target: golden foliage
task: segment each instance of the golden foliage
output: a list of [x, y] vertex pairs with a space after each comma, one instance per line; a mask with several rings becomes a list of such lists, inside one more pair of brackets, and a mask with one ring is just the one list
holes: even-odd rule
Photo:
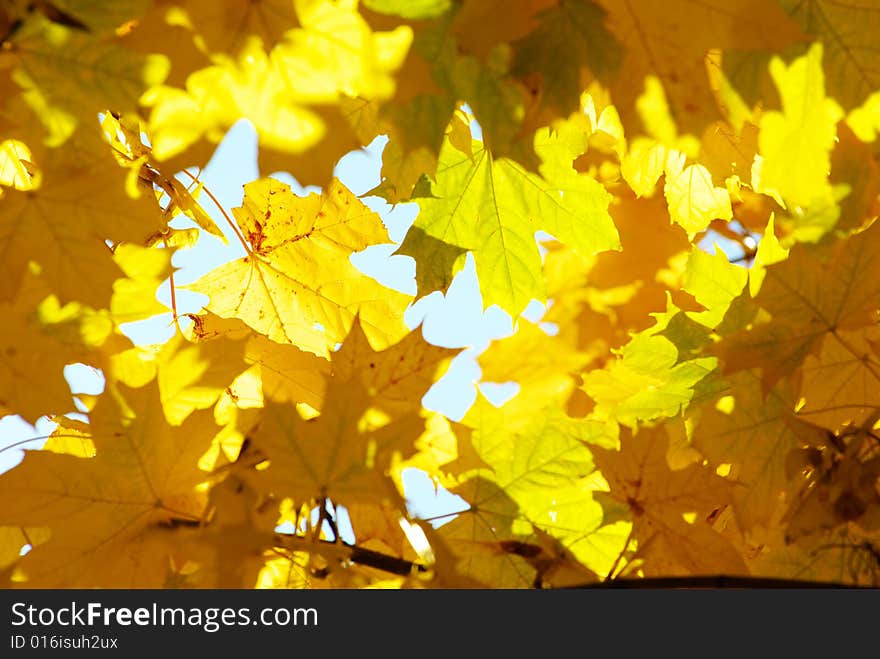
[[[385, 588], [552, 587], [649, 576], [754, 575], [880, 585], [880, 177], [877, 164], [880, 100], [876, 39], [880, 12], [873, 2], [779, 1], [443, 0], [127, 0], [112, 2], [6, 2], [0, 15], [0, 415], [56, 424], [42, 448], [29, 437], [23, 461], [0, 475], [0, 578], [11, 587]], [[413, 297], [381, 284], [357, 267], [361, 253], [384, 245], [413, 261], [417, 297], [446, 292], [472, 256], [483, 307], [509, 313], [515, 331], [478, 354], [481, 392], [462, 419], [448, 419], [429, 393], [460, 350], [432, 344], [406, 320]], [[245, 185], [229, 215], [198, 173], [231, 127], [244, 119], [255, 131], [261, 176]], [[382, 217], [333, 175], [338, 160], [385, 135], [380, 184], [365, 194], [419, 212], [397, 246]], [[229, 241], [236, 254], [185, 287], [175, 280], [180, 253], [203, 240]], [[414, 469], [461, 504], [425, 520], [409, 479]], [[171, 329], [157, 346], [134, 342], [129, 324], [168, 315], [163, 291], [170, 291]], [[102, 393], [71, 392], [65, 368], [88, 365], [106, 381]], [[201, 311], [179, 314], [178, 297], [186, 288], [207, 298]], [[273, 174], [284, 171], [321, 192], [300, 195]], [[503, 405], [491, 402], [489, 382], [517, 389]], [[0, 437], [0, 453], [21, 446]]]

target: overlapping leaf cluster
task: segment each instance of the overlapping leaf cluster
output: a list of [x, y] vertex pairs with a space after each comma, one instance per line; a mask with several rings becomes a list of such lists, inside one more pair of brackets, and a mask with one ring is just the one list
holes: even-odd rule
[[[58, 425], [46, 444], [0, 478], [0, 577], [8, 587], [553, 587], [629, 577], [736, 574], [876, 585], [880, 578], [880, 244], [877, 136], [880, 131], [880, 63], [873, 44], [880, 13], [872, 2], [532, 0], [514, 4], [485, 0], [267, 0], [224, 3], [206, 0], [21, 1], [0, 7], [0, 411], [33, 422], [48, 414]], [[459, 422], [424, 408], [421, 401], [457, 351], [431, 345], [403, 322], [411, 297], [383, 286], [354, 267], [351, 255], [391, 240], [381, 219], [331, 175], [339, 157], [385, 134], [381, 185], [367, 193], [419, 210], [397, 252], [415, 259], [417, 297], [446, 290], [472, 254], [485, 307], [496, 305], [514, 317], [516, 331], [479, 356], [483, 382], [517, 383], [517, 395], [498, 407], [481, 395]], [[210, 299], [202, 313], [178, 318], [175, 336], [160, 346], [135, 346], [120, 327], [167, 311], [155, 291], [173, 275], [172, 254], [201, 240], [223, 239], [196, 175], [230, 126], [243, 118], [256, 128], [262, 172], [286, 171], [323, 191], [303, 197], [270, 176], [248, 183], [226, 231], [245, 251], [190, 286]], [[468, 504], [434, 525], [408, 514], [402, 473], [419, 468]], [[62, 372], [72, 362], [100, 368], [107, 385], [99, 396], [71, 394]], [[538, 323], [520, 316], [534, 299], [546, 308]], [[182, 214], [199, 228], [175, 229], [168, 221]]]

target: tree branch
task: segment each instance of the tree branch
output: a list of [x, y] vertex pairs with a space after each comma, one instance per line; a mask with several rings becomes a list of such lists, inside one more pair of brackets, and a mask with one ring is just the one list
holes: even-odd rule
[[[875, 587], [828, 582], [753, 576], [706, 575], [702, 576], [682, 576], [614, 579], [601, 582], [566, 586], [559, 589], [767, 589], [871, 589]], [[321, 539], [317, 544], [343, 550], [346, 559], [359, 565], [402, 576], [428, 572], [429, 568], [423, 564], [392, 556], [344, 542], [336, 543]], [[314, 546], [307, 537], [277, 534], [276, 539], [279, 545], [289, 549], [310, 551]]]
[[630, 578], [565, 587], [569, 589], [726, 589], [817, 589], [840, 588], [847, 589], [854, 588], [858, 589], [871, 587], [828, 582], [820, 582], [804, 580], [749, 576], [706, 575], [698, 576]]
[[334, 549], [341, 552], [345, 559], [362, 566], [372, 568], [393, 574], [408, 576], [414, 573], [426, 573], [429, 568], [422, 564], [385, 554], [341, 541], [337, 542], [321, 539], [314, 542], [308, 538], [296, 535], [276, 534], [275, 539], [277, 544], [285, 549], [307, 551], [313, 550], [317, 546], [321, 548], [325, 547], [333, 553]]

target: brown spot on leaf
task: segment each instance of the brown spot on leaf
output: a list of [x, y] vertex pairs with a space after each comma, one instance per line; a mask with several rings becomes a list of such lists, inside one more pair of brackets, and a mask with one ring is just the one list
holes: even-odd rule
[[644, 509], [640, 503], [633, 497], [627, 497], [627, 503], [635, 515], [640, 515], [644, 513]]

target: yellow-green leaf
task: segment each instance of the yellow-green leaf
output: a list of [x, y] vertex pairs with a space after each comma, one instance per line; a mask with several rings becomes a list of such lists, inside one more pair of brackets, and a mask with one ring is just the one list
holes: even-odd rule
[[760, 117], [759, 156], [755, 160], [752, 171], [752, 184], [756, 191], [774, 196], [795, 207], [806, 207], [829, 196], [828, 174], [830, 167], [830, 154], [836, 134], [836, 124], [842, 117], [842, 111], [833, 99], [825, 96], [825, 78], [822, 68], [823, 45], [819, 43], [812, 45], [807, 54], [786, 65], [778, 56], [770, 62], [770, 73], [779, 91], [783, 110], [766, 112]]

